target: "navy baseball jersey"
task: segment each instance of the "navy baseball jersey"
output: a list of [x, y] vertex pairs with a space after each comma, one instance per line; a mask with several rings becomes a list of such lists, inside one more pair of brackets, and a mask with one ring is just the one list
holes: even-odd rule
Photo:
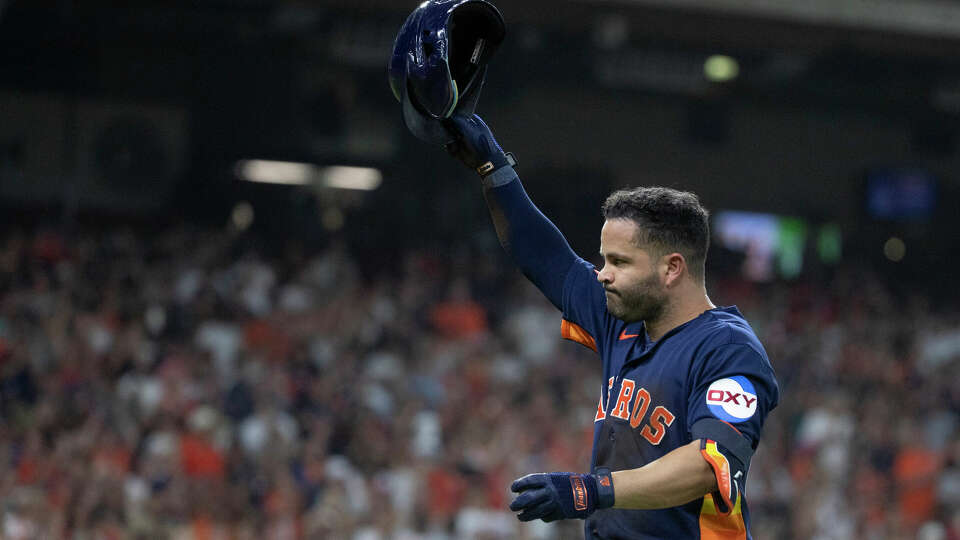
[[702, 439], [701, 452], [718, 476], [719, 492], [682, 506], [659, 510], [602, 509], [586, 519], [586, 538], [620, 538], [643, 539], [687, 538], [718, 539], [749, 538], [749, 512], [743, 492], [750, 456], [757, 445], [765, 416], [778, 404], [778, 386], [766, 352], [737, 307], [715, 308], [669, 331], [656, 342], [649, 341], [642, 322], [626, 324], [608, 313], [604, 292], [592, 265], [579, 258], [567, 274], [563, 289], [562, 336], [590, 347], [602, 357], [604, 383], [596, 413], [592, 466], [621, 470], [639, 468], [696, 439]]
[[512, 167], [505, 167], [484, 178], [485, 195], [501, 243], [521, 270], [563, 314], [561, 334], [596, 351], [602, 359], [603, 381], [596, 415], [591, 472], [602, 466], [614, 471], [639, 468], [676, 449], [700, 439], [701, 454], [717, 476], [718, 491], [685, 505], [661, 510], [602, 509], [585, 521], [585, 537], [591, 539], [749, 539], [749, 510], [743, 495], [750, 459], [756, 449], [765, 417], [779, 402], [779, 390], [767, 355], [752, 329], [735, 307], [712, 309], [664, 334], [656, 343], [649, 341], [642, 322], [626, 323], [607, 312], [605, 292], [592, 265], [576, 255], [558, 229], [533, 205]]

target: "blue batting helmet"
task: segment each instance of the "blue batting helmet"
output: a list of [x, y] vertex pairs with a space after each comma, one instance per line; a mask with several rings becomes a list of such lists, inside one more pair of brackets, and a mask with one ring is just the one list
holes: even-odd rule
[[418, 6], [407, 19], [398, 33], [388, 71], [390, 86], [396, 98], [402, 105], [404, 120], [409, 130], [417, 137], [431, 143], [444, 144], [453, 140], [440, 123], [454, 114], [473, 115], [485, 77], [488, 62], [505, 37], [505, 26], [503, 18], [498, 9], [486, 0], [427, 0]]

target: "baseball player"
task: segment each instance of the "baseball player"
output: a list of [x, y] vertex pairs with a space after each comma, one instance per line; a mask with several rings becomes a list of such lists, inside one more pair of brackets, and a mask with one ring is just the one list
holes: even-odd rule
[[751, 539], [745, 485], [751, 457], [758, 444], [765, 417], [778, 404], [779, 389], [765, 350], [737, 307], [716, 307], [706, 294], [704, 269], [709, 241], [708, 214], [694, 194], [663, 188], [640, 188], [612, 193], [603, 206], [605, 221], [600, 234], [600, 250], [604, 263], [599, 270], [573, 252], [561, 233], [529, 200], [514, 169], [515, 159], [500, 148], [489, 128], [474, 113], [490, 60], [506, 34], [503, 16], [489, 0], [426, 0], [417, 6], [399, 30], [387, 71], [391, 90], [401, 104], [405, 126], [421, 140], [442, 146], [481, 176], [484, 193], [500, 242], [523, 272], [562, 313], [561, 336], [589, 347], [602, 358], [603, 381], [596, 415], [590, 473], [551, 472], [530, 474], [514, 481], [511, 488], [517, 495], [510, 506], [522, 521], [584, 518], [586, 539]]
[[562, 313], [561, 336], [592, 348], [602, 359], [603, 382], [596, 414], [590, 473], [551, 472], [530, 474], [514, 481], [510, 489], [517, 494], [510, 506], [521, 521], [584, 518], [586, 539], [751, 539], [745, 487], [751, 457], [758, 444], [765, 417], [778, 404], [779, 390], [767, 353], [737, 307], [716, 307], [705, 292], [705, 262], [709, 241], [708, 214], [694, 194], [660, 187], [638, 188], [613, 192], [603, 205], [604, 223], [599, 235], [603, 266], [597, 269], [572, 251], [561, 232], [531, 203], [515, 171], [512, 157], [503, 151], [484, 122], [476, 115], [454, 115], [443, 122], [454, 140], [446, 146], [449, 152], [480, 175], [484, 193], [500, 242], [520, 269]]

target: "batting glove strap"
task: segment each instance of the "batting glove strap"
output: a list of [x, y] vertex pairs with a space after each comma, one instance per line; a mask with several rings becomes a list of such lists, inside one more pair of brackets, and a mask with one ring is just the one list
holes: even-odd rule
[[484, 187], [489, 188], [495, 188], [506, 184], [518, 178], [518, 176], [513, 166], [516, 162], [511, 153], [506, 153], [509, 166], [500, 168], [491, 173], [481, 177], [481, 182]]
[[510, 505], [511, 510], [519, 513], [517, 517], [522, 521], [541, 519], [546, 522], [550, 522], [561, 519], [586, 518], [597, 509], [613, 506], [612, 479], [607, 470], [607, 482], [610, 486], [604, 486], [604, 497], [601, 501], [598, 491], [598, 476], [590, 474], [579, 474], [568, 472], [538, 473], [525, 476], [515, 481], [510, 489], [518, 495]]
[[454, 136], [454, 140], [446, 145], [446, 151], [484, 178], [505, 167], [516, 165], [517, 161], [512, 154], [504, 152], [494, 137], [491, 130], [478, 115], [466, 116], [456, 115], [445, 121], [444, 126]]

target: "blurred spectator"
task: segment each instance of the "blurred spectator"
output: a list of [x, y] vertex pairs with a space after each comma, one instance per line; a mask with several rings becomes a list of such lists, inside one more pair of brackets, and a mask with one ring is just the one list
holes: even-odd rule
[[[3, 538], [388, 539], [580, 538], [580, 522], [520, 524], [507, 509], [511, 479], [536, 470], [582, 470], [588, 466], [593, 422], [600, 385], [590, 351], [559, 340], [559, 313], [508, 265], [491, 264], [489, 255], [460, 252], [450, 263], [423, 251], [409, 251], [393, 273], [363, 276], [348, 250], [337, 242], [316, 253], [276, 258], [255, 248], [256, 242], [211, 230], [181, 228], [158, 232], [80, 230], [68, 235], [51, 229], [9, 232], [0, 242], [0, 489], [0, 534]], [[843, 267], [827, 287], [813, 287], [803, 281], [757, 285], [722, 274], [710, 288], [718, 303], [736, 303], [757, 326], [784, 387], [784, 402], [770, 418], [750, 472], [756, 538], [885, 538], [960, 539], [960, 318], [957, 313], [930, 313], [923, 297], [898, 298], [874, 272]]]

